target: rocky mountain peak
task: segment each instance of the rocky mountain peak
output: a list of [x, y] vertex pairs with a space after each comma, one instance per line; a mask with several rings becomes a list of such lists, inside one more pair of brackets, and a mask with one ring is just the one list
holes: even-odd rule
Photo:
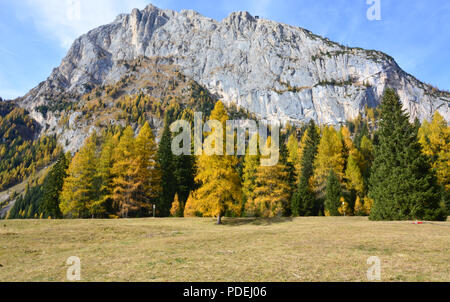
[[225, 22], [230, 22], [230, 23], [238, 21], [237, 22], [247, 21], [252, 22], [253, 22], [256, 20], [249, 12], [245, 11], [237, 11], [239, 12], [234, 12], [230, 14], [227, 18], [224, 19]]
[[354, 118], [363, 112], [365, 107], [377, 107], [385, 87], [395, 88], [411, 118], [428, 119], [438, 110], [446, 120], [450, 121], [450, 93], [434, 89], [401, 70], [392, 58], [380, 52], [355, 48], [348, 48], [300, 28], [267, 20], [257, 19], [246, 12], [234, 12], [222, 21], [212, 20], [192, 10], [174, 11], [161, 9], [149, 4], [144, 10], [135, 9], [131, 13], [118, 16], [113, 23], [96, 28], [76, 40], [59, 67], [55, 69], [47, 80], [18, 100], [19, 104], [38, 115], [35, 109], [39, 105], [55, 102], [58, 94], [83, 95], [96, 86], [114, 84], [128, 71], [123, 62], [142, 57], [158, 60], [177, 67], [181, 73], [193, 79], [226, 103], [247, 109], [261, 119], [288, 121], [296, 123], [303, 123], [313, 119], [322, 124], [338, 124]]

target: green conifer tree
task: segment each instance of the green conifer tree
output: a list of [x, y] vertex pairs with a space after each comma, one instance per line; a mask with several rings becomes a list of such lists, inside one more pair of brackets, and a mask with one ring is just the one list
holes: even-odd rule
[[45, 214], [47, 216], [51, 216], [57, 218], [61, 218], [62, 214], [59, 207], [60, 201], [60, 194], [63, 188], [64, 180], [67, 176], [67, 171], [70, 159], [66, 157], [64, 153], [61, 152], [56, 163], [51, 169], [44, 181], [43, 188], [43, 193], [42, 202], [40, 208], [40, 212]]
[[177, 186], [174, 170], [175, 169], [174, 158], [171, 147], [172, 141], [172, 135], [170, 129], [170, 117], [166, 114], [163, 131], [158, 151], [158, 163], [161, 170], [161, 190], [158, 207], [159, 211], [159, 216], [166, 217], [170, 215], [170, 211], [176, 192], [176, 184]]
[[[256, 155], [250, 155], [250, 147], [248, 147], [244, 159], [243, 176], [242, 174], [243, 181], [242, 185], [243, 195], [243, 206], [245, 210], [245, 205], [247, 201], [253, 198], [253, 194], [256, 186], [256, 176], [257, 170], [260, 164], [260, 155], [258, 151]], [[257, 146], [258, 136], [254, 134], [250, 140], [250, 144]], [[251, 216], [254, 213], [245, 213]]]
[[296, 191], [293, 195], [291, 203], [291, 209], [293, 216], [308, 216], [315, 215], [315, 197], [310, 185], [310, 180], [313, 175], [314, 169], [313, 165], [317, 152], [319, 141], [319, 136], [315, 122], [311, 119], [307, 131], [307, 135], [304, 148], [303, 147], [299, 183]]
[[398, 94], [392, 89], [387, 89], [384, 94], [381, 107], [381, 119], [379, 133], [379, 142], [375, 148], [375, 157], [370, 182], [369, 197], [374, 200], [370, 218], [374, 220], [445, 220], [444, 212], [439, 203], [441, 196], [435, 172], [430, 169], [430, 165], [423, 153], [417, 137], [417, 130], [409, 121], [409, 115], [404, 112]]
[[342, 192], [341, 185], [337, 176], [335, 172], [331, 169], [328, 177], [326, 185], [325, 204], [325, 212], [330, 216], [340, 216], [339, 209], [341, 205], [340, 200], [342, 196]]

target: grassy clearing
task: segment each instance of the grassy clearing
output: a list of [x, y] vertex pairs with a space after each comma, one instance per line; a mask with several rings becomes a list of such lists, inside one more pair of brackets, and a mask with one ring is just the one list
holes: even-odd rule
[[66, 258], [77, 255], [82, 261], [82, 281], [295, 281], [366, 281], [367, 259], [371, 256], [378, 256], [382, 261], [382, 281], [450, 281], [450, 222], [414, 225], [410, 222], [369, 222], [367, 218], [355, 217], [330, 218], [318, 217], [314, 218], [276, 219], [226, 219], [223, 226], [214, 225], [214, 219], [145, 219], [123, 220], [54, 220], [0, 221], [0, 281], [65, 281], [66, 269]]

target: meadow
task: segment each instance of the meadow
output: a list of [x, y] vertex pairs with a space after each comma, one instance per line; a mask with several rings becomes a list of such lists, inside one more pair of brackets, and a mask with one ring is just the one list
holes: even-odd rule
[[450, 222], [431, 222], [418, 225], [408, 222], [372, 222], [364, 217], [307, 217], [303, 218], [259, 219], [225, 219], [223, 225], [214, 225], [214, 219], [206, 218], [131, 219], [109, 220], [0, 220], [0, 281], [66, 281], [67, 259], [73, 255], [81, 259], [81, 281], [221, 281], [225, 282], [238, 281], [367, 281], [368, 258], [375, 255], [381, 259], [381, 281], [450, 281]]

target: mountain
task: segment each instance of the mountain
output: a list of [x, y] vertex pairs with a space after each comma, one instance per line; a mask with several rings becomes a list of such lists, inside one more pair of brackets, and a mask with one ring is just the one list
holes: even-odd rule
[[[346, 47], [316, 35], [304, 29], [252, 16], [246, 12], [235, 12], [220, 22], [203, 16], [193, 10], [174, 11], [161, 9], [149, 4], [144, 10], [134, 9], [131, 14], [121, 14], [110, 24], [99, 27], [78, 38], [74, 43], [58, 68], [54, 69], [51, 76], [23, 97], [16, 100], [18, 105], [28, 110], [31, 116], [43, 126], [43, 131], [55, 132], [64, 136], [64, 140], [69, 140], [68, 149], [75, 149], [80, 144], [71, 142], [76, 137], [81, 142], [80, 130], [62, 130], [57, 128], [63, 118], [70, 119], [71, 128], [78, 115], [83, 117], [83, 111], [75, 106], [66, 107], [65, 102], [73, 103], [82, 102], [82, 96], [91, 95], [97, 88], [117, 85], [130, 77], [140, 79], [141, 83], [135, 83], [122, 92], [129, 93], [146, 93], [152, 96], [153, 90], [145, 90], [144, 76], [164, 67], [205, 88], [212, 97], [245, 109], [260, 119], [287, 121], [299, 123], [314, 119], [319, 123], [336, 125], [357, 117], [366, 107], [376, 107], [380, 102], [381, 96], [386, 86], [395, 88], [412, 119], [429, 119], [435, 111], [439, 111], [446, 120], [450, 120], [450, 93], [438, 90], [419, 81], [402, 70], [390, 56], [378, 51]], [[151, 61], [148, 66], [137, 71], [132, 62], [143, 59]], [[85, 121], [83, 129], [93, 125]]]

